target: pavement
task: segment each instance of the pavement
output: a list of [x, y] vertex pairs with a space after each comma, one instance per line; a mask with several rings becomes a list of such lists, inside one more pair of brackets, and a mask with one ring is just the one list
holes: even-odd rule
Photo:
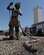
[[[22, 36], [24, 35], [20, 36], [19, 40], [9, 40], [5, 41], [7, 40], [3, 41], [0, 41], [0, 55], [31, 55], [31, 53], [30, 53], [22, 46], [24, 42], [24, 41], [28, 41], [30, 39], [26, 36]], [[37, 48], [38, 52], [38, 55], [44, 55], [44, 37], [41, 36], [41, 37], [36, 36], [38, 37], [32, 36], [31, 37], [40, 39], [40, 41], [38, 42], [33, 43], [33, 46]], [[0, 39], [4, 38], [2, 37], [8, 37], [6, 36], [0, 35]]]

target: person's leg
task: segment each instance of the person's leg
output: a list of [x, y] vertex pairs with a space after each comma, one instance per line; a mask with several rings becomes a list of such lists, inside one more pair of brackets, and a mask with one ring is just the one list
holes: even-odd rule
[[15, 27], [15, 34], [17, 38], [18, 41], [19, 38], [19, 27]]
[[13, 28], [15, 28], [11, 25], [9, 25], [9, 33], [10, 39], [13, 39]]

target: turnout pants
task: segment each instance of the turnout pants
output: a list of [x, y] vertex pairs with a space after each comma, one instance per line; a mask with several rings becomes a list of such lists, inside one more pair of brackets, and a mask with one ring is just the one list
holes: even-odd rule
[[15, 34], [18, 40], [19, 34], [19, 23], [18, 18], [12, 17], [11, 18], [11, 19], [9, 23], [9, 33], [10, 39], [14, 39], [13, 38], [14, 26], [15, 28]]

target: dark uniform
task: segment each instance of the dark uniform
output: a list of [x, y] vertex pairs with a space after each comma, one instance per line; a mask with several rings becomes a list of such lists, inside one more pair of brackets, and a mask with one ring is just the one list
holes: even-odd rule
[[13, 34], [14, 28], [15, 26], [15, 31], [17, 39], [18, 39], [19, 35], [19, 24], [18, 15], [22, 15], [19, 9], [20, 7], [20, 3], [16, 3], [15, 6], [15, 8], [10, 8], [10, 6], [14, 3], [10, 3], [8, 7], [7, 8], [7, 9], [12, 11], [12, 15], [10, 20], [9, 23], [9, 33], [10, 39], [13, 39]]

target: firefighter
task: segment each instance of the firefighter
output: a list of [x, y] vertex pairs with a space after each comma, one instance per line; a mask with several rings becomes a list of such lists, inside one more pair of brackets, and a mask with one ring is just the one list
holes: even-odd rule
[[12, 11], [12, 13], [9, 23], [9, 34], [10, 38], [8, 39], [13, 39], [13, 34], [14, 28], [15, 26], [15, 34], [18, 41], [19, 38], [19, 23], [18, 16], [21, 15], [22, 17], [22, 12], [21, 14], [20, 9], [21, 3], [16, 3], [14, 8], [9, 7], [14, 4], [13, 3], [12, 1], [7, 8], [9, 11]]

